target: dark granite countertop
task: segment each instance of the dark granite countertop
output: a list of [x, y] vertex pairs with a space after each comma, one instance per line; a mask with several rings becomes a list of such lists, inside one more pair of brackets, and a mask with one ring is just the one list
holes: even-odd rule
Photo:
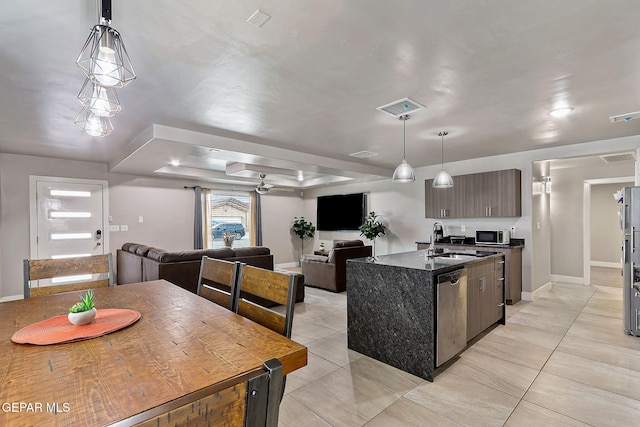
[[[445, 245], [449, 246], [456, 245], [467, 247], [470, 246], [486, 248], [497, 248], [506, 249], [519, 248], [523, 248], [525, 245], [524, 239], [512, 239], [509, 245], [504, 245], [482, 244], [476, 244], [474, 238], [466, 238], [465, 243], [459, 244], [451, 243], [447, 241], [436, 241], [434, 245]], [[430, 241], [416, 241], [415, 244], [430, 244]]]
[[[450, 267], [462, 267], [463, 265], [479, 261], [491, 257], [502, 256], [502, 253], [489, 251], [467, 249], [459, 250], [437, 249], [434, 257], [426, 257], [426, 250], [422, 250], [393, 254], [377, 256], [375, 260], [368, 258], [363, 258], [349, 259], [348, 262], [355, 262], [368, 263], [380, 265], [385, 265], [437, 272], [453, 269]], [[438, 254], [453, 253], [473, 256], [477, 258], [465, 259], [446, 259], [438, 258]]]

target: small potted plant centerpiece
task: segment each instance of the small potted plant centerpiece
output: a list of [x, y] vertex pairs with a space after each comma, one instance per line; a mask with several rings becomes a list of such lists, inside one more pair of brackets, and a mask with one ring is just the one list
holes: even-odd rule
[[71, 323], [79, 326], [89, 324], [94, 320], [97, 313], [94, 302], [94, 294], [92, 289], [89, 289], [85, 294], [80, 296], [81, 301], [73, 305], [69, 310], [68, 318]]

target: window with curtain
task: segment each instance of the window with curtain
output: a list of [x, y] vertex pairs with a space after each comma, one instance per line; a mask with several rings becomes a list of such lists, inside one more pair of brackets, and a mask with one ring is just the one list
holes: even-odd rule
[[203, 189], [202, 191], [204, 248], [220, 248], [225, 246], [223, 237], [225, 230], [235, 237], [232, 247], [247, 247], [256, 245], [256, 205], [254, 192], [242, 192], [238, 191], [226, 192], [221, 190]]

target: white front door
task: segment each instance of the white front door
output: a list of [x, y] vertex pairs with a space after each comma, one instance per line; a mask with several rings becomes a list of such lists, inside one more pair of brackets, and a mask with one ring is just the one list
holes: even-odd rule
[[106, 202], [107, 182], [103, 181], [80, 180], [43, 177], [32, 177], [32, 190], [35, 186], [35, 200], [32, 200], [31, 239], [32, 243], [31, 258], [40, 259], [62, 257], [98, 255], [109, 252], [105, 216], [107, 212]]

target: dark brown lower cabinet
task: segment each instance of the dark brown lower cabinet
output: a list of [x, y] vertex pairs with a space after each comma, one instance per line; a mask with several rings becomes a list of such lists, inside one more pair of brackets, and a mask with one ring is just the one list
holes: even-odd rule
[[490, 326], [501, 320], [504, 321], [504, 295], [503, 291], [504, 287], [504, 256], [473, 262], [466, 265], [467, 271], [467, 341], [471, 340]]

